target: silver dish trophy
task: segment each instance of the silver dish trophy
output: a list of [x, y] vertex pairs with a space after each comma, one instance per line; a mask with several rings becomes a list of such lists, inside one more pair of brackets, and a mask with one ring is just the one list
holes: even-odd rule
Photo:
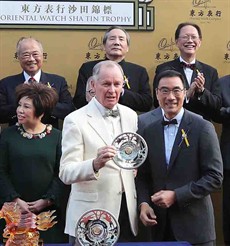
[[135, 169], [141, 165], [142, 165], [146, 158], [147, 157], [148, 149], [147, 145], [145, 141], [139, 134], [130, 132], [126, 132], [119, 135], [115, 138], [112, 144], [112, 145], [116, 147], [117, 151], [117, 153], [113, 160], [119, 167], [126, 169]]
[[83, 246], [113, 246], [117, 241], [119, 237], [120, 231], [119, 223], [116, 219], [112, 214], [105, 210], [97, 209], [93, 209], [95, 210], [90, 210], [83, 214], [79, 220], [76, 227], [76, 239], [79, 244]]

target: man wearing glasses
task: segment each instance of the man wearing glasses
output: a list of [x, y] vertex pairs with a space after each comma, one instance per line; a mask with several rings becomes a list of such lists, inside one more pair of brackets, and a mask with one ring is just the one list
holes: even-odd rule
[[51, 124], [56, 128], [61, 128], [63, 124], [59, 124], [59, 121], [64, 119], [68, 114], [74, 110], [74, 106], [72, 102], [72, 98], [70, 92], [69, 92], [67, 83], [64, 77], [55, 74], [47, 73], [42, 70], [43, 62], [43, 47], [41, 42], [31, 37], [21, 37], [16, 46], [16, 50], [19, 62], [21, 67], [23, 71], [19, 74], [9, 76], [0, 80], [0, 123], [8, 123], [9, 125], [13, 125], [17, 122], [16, 111], [16, 106], [15, 89], [17, 85], [24, 83], [29, 83], [33, 82], [46, 84], [49, 87], [53, 87], [57, 91], [59, 98], [58, 102], [55, 107], [50, 116], [46, 117], [43, 117], [42, 121], [47, 124]]
[[185, 108], [191, 111], [201, 115], [207, 120], [211, 120], [211, 117], [215, 111], [220, 109], [221, 105], [221, 97], [220, 86], [218, 80], [218, 74], [216, 69], [208, 65], [201, 62], [196, 59], [196, 53], [200, 47], [202, 39], [202, 35], [200, 27], [196, 24], [188, 22], [178, 24], [175, 34], [175, 42], [180, 52], [180, 56], [176, 59], [162, 64], [157, 66], [153, 83], [154, 104], [155, 108], [159, 106], [158, 100], [157, 100], [155, 88], [156, 88], [156, 76], [162, 71], [171, 69], [179, 72], [185, 77], [186, 81], [186, 91], [187, 89], [184, 105]]
[[214, 246], [216, 237], [215, 230], [215, 224], [213, 206], [210, 194], [220, 188], [223, 180], [223, 168], [222, 161], [218, 139], [213, 125], [209, 121], [205, 120], [200, 116], [183, 108], [184, 101], [186, 94], [184, 77], [178, 72], [174, 70], [167, 70], [160, 73], [156, 79], [156, 95], [160, 105], [161, 115], [158, 119], [154, 119], [143, 129], [142, 134], [148, 146], [149, 151], [145, 162], [138, 169], [136, 180], [136, 185], [138, 201], [138, 207], [140, 210], [140, 219], [145, 226], [151, 226], [152, 232], [152, 241], [186, 241], [193, 245], [200, 246]]

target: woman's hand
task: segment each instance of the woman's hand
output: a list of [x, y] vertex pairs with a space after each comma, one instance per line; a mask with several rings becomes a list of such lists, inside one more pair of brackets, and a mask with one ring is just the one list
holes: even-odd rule
[[29, 210], [33, 213], [37, 214], [45, 208], [51, 205], [52, 202], [50, 200], [44, 199], [39, 199], [39, 200], [31, 202], [27, 202]]
[[19, 205], [19, 206], [21, 210], [22, 213], [29, 213], [30, 212], [29, 207], [27, 203], [28, 202], [26, 202], [23, 200], [19, 198], [17, 198], [12, 201], [15, 202]]

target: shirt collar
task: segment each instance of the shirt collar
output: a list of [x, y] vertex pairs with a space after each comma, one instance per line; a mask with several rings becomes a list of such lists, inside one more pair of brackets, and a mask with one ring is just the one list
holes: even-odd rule
[[[125, 59], [124, 59], [119, 62], [117, 63], [122, 66], [125, 62]], [[111, 60], [106, 57], [105, 58], [105, 59], [106, 60]]]
[[[186, 61], [180, 56], [179, 58], [180, 62], [185, 62], [187, 64], [189, 63]], [[193, 61], [188, 64], [195, 64], [196, 60], [194, 59]]]
[[[90, 100], [93, 100], [96, 106], [99, 110], [102, 116], [106, 115], [105, 114], [105, 111], [109, 109], [105, 107], [94, 97]], [[111, 109], [117, 109], [117, 105], [116, 105]]]
[[[182, 107], [180, 111], [176, 116], [169, 120], [176, 119], [177, 121], [177, 125], [180, 125], [184, 112], [184, 108]], [[166, 118], [164, 112], [163, 108], [162, 111], [162, 112], [164, 119], [164, 120], [168, 121], [169, 119]]]
[[[39, 70], [33, 77], [37, 82], [39, 82], [41, 77], [41, 70]], [[24, 70], [23, 72], [25, 80], [26, 81], [30, 80], [28, 79], [32, 77], [30, 75], [28, 75]]]

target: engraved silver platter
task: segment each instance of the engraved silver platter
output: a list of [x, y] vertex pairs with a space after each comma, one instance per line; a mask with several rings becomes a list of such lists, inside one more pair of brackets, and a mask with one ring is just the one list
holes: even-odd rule
[[112, 145], [116, 147], [117, 151], [117, 153], [113, 159], [114, 162], [120, 167], [126, 169], [134, 169], [142, 165], [146, 158], [147, 157], [148, 149], [147, 145], [145, 141], [139, 134], [130, 132], [126, 132], [119, 135], [115, 138], [112, 144]]
[[93, 209], [95, 210], [90, 210], [83, 214], [79, 220], [76, 227], [76, 239], [79, 244], [83, 246], [111, 246], [115, 244], [118, 239], [120, 233], [120, 229], [119, 224], [115, 217], [112, 214], [105, 210], [97, 209]]

